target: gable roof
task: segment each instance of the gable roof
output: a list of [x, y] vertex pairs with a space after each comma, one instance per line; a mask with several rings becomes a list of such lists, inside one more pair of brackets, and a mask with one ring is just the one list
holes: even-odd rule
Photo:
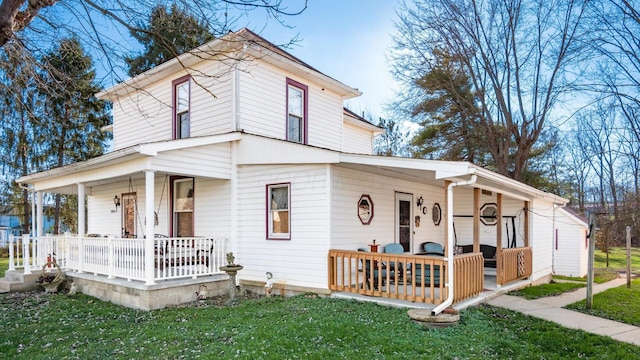
[[96, 94], [98, 98], [106, 100], [114, 100], [121, 96], [127, 96], [133, 91], [143, 88], [159, 80], [165, 79], [167, 75], [186, 70], [188, 72], [192, 71], [193, 66], [204, 61], [219, 58], [229, 62], [229, 69], [234, 68], [237, 62], [249, 59], [258, 59], [291, 73], [309, 80], [319, 85], [334, 91], [345, 99], [361, 96], [361, 92], [317, 70], [306, 63], [246, 28], [242, 28], [238, 31], [228, 33], [207, 43], [174, 58], [134, 77], [124, 81]]

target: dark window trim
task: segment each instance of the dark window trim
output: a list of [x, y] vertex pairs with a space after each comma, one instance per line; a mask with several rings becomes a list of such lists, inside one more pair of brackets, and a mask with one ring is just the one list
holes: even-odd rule
[[190, 89], [191, 91], [190, 81], [191, 77], [190, 75], [186, 75], [172, 81], [172, 139], [178, 139], [177, 134], [178, 136], [177, 117], [177, 96], [176, 87], [181, 84], [188, 82], [188, 102], [190, 122], [191, 122], [191, 106], [190, 102], [191, 98]]
[[[266, 209], [265, 207], [266, 240], [291, 240], [292, 228], [291, 214], [292, 210], [291, 197], [291, 182], [285, 182], [281, 183], [266, 184], [265, 188], [266, 197], [265, 201]], [[289, 222], [289, 229], [288, 236], [282, 236], [272, 237], [270, 229], [270, 218], [271, 204], [270, 193], [269, 189], [272, 187], [283, 187], [285, 184], [288, 188], [288, 200]]]
[[195, 207], [196, 203], [195, 190], [195, 177], [177, 176], [170, 176], [169, 181], [170, 184], [169, 189], [169, 212], [169, 237], [177, 237], [174, 234], [174, 199], [173, 195], [174, 189], [175, 180], [191, 179], [193, 187], [193, 206], [192, 227], [194, 231], [194, 237], [195, 235]]
[[289, 140], [289, 103], [288, 105], [289, 97], [289, 87], [292, 86], [297, 88], [303, 91], [303, 134], [302, 143], [307, 145], [308, 141], [308, 86], [298, 82], [289, 78], [286, 78], [286, 132], [285, 137], [288, 142]]

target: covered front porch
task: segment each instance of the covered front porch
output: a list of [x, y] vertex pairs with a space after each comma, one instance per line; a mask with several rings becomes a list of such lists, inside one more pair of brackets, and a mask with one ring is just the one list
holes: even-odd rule
[[[484, 279], [489, 278], [494, 289], [532, 278], [534, 273], [534, 250], [530, 243], [530, 214], [533, 213], [531, 203], [539, 195], [535, 190], [524, 186], [507, 187], [513, 182], [478, 168], [448, 170], [441, 177], [436, 170], [409, 167], [410, 163], [400, 166], [384, 159], [363, 166], [355, 161], [342, 164], [351, 177], [366, 172], [375, 183], [388, 183], [393, 193], [375, 190], [361, 196], [358, 205], [365, 199], [365, 214], [385, 214], [374, 226], [371, 219], [357, 231], [349, 231], [349, 237], [341, 237], [328, 252], [328, 284], [331, 291], [375, 298], [383, 298], [446, 306], [478, 297], [487, 287]], [[442, 249], [439, 254], [432, 254], [422, 248], [426, 242], [437, 243]], [[401, 248], [399, 252], [387, 253], [384, 249], [392, 243]], [[359, 184], [348, 183], [356, 195]]]

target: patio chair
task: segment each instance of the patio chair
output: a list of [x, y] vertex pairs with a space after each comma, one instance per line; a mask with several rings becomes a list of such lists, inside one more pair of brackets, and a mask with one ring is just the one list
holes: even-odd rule
[[[394, 254], [405, 254], [404, 249], [402, 245], [398, 243], [388, 243], [383, 248], [383, 253]], [[394, 271], [398, 271], [398, 275], [400, 280], [402, 280], [404, 275], [404, 266], [401, 262], [397, 268], [395, 262], [390, 262], [388, 268]]]
[[[434, 286], [440, 286], [440, 265], [433, 265], [433, 270], [431, 264], [425, 264], [424, 279], [424, 285], [428, 287], [431, 283], [431, 277], [433, 277]], [[415, 285], [419, 286], [422, 285], [423, 279], [422, 264], [416, 263], [414, 265], [415, 281]]]
[[[382, 275], [382, 286], [386, 286], [387, 270], [386, 266], [383, 262], [381, 265], [382, 269], [380, 270], [378, 266], [378, 261], [374, 260], [372, 265], [372, 260], [363, 260], [365, 266], [360, 265], [365, 269], [365, 281], [367, 286], [367, 290], [372, 288], [370, 281], [372, 273], [373, 275], [373, 286], [374, 290], [378, 290], [379, 278]], [[395, 275], [393, 270], [389, 270], [389, 276], [393, 278]], [[359, 248], [358, 251], [367, 252], [367, 249]]]
[[421, 244], [421, 247], [422, 251], [421, 255], [427, 255], [444, 256], [444, 249], [442, 245], [438, 243], [432, 242], [426, 242]]

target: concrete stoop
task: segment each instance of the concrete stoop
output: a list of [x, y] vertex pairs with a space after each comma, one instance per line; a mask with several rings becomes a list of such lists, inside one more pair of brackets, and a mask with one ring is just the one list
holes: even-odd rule
[[29, 291], [33, 290], [38, 289], [38, 284], [36, 284], [36, 281], [41, 274], [40, 270], [30, 273], [32, 274], [24, 274], [23, 270], [12, 270], [5, 272], [5, 277], [0, 279], [0, 292], [6, 293], [7, 292], [16, 292]]

